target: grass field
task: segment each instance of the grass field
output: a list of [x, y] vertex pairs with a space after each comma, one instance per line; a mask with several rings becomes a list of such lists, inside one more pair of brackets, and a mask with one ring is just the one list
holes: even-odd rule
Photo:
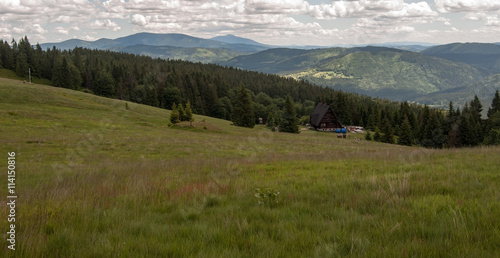
[[[0, 257], [141, 257], [146, 256], [169, 257], [199, 256], [204, 257], [416, 257], [500, 257], [500, 147], [465, 149], [434, 150], [336, 138], [331, 134], [305, 131], [297, 135], [274, 133], [260, 126], [250, 129], [231, 126], [228, 121], [196, 116], [193, 128], [185, 124], [168, 127], [169, 111], [117, 100], [111, 100], [79, 92], [0, 78], [0, 139], [2, 168], [7, 169], [8, 152], [16, 152], [16, 251], [10, 251], [5, 236]], [[4, 197], [0, 197], [0, 226], [5, 233], [9, 230], [7, 198], [7, 177], [5, 173], [0, 188], [4, 189]], [[256, 198], [256, 188], [280, 193], [272, 198]]]

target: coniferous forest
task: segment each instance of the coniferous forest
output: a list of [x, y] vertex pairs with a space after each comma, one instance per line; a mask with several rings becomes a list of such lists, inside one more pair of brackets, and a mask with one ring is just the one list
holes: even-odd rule
[[[298, 121], [305, 124], [317, 103], [323, 102], [330, 104], [343, 124], [361, 126], [375, 132], [374, 139], [385, 142], [407, 145], [419, 145], [432, 148], [455, 147], [466, 147], [482, 145], [500, 145], [500, 97], [497, 90], [492, 103], [484, 106], [476, 96], [460, 110], [450, 103], [448, 110], [441, 110], [406, 102], [400, 103], [339, 91], [276, 75], [264, 74], [210, 64], [195, 63], [178, 60], [167, 60], [116, 52], [78, 48], [69, 51], [56, 49], [42, 49], [39, 44], [32, 45], [25, 36], [17, 42], [0, 41], [0, 69], [12, 70], [19, 76], [27, 79], [30, 70], [32, 77], [46, 79], [54, 86], [83, 91], [106, 97], [115, 98], [167, 109], [188, 104], [194, 113], [234, 121], [234, 116], [241, 113], [237, 110], [249, 110], [248, 114], [253, 114], [254, 123], [241, 122], [245, 126], [251, 127], [262, 118], [270, 127], [281, 126], [284, 120], [287, 127], [292, 126], [290, 132], [298, 131], [288, 121]], [[238, 101], [246, 89], [251, 101]], [[483, 109], [487, 111], [487, 117], [482, 117]], [[296, 118], [289, 118], [290, 114], [295, 114]]]

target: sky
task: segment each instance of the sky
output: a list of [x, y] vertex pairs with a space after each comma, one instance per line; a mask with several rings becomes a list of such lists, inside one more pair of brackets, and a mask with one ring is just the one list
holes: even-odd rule
[[0, 39], [7, 41], [27, 36], [31, 43], [58, 42], [74, 38], [92, 41], [102, 38], [112, 39], [142, 32], [165, 33], [180, 33], [202, 38], [208, 38], [229, 34], [252, 39], [265, 44], [282, 45], [305, 45], [328, 46], [347, 44], [371, 44], [389, 42], [424, 42], [438, 44], [457, 42], [500, 42], [500, 0], [336, 0], [332, 1], [314, 0], [120, 0], [0, 0]]

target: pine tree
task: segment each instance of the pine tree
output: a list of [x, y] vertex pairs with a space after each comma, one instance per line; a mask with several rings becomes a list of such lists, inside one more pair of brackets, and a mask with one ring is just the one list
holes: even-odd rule
[[16, 74], [21, 77], [27, 77], [28, 73], [29, 65], [27, 61], [27, 57], [25, 53], [24, 52], [20, 52], [17, 56], [16, 61]]
[[500, 111], [500, 95], [498, 90], [497, 90], [494, 97], [492, 101], [491, 107], [488, 110], [488, 114], [487, 112], [488, 118], [490, 118], [496, 113]]
[[290, 95], [287, 95], [283, 112], [283, 119], [281, 124], [279, 128], [281, 132], [295, 133], [299, 133], [298, 121], [294, 104], [292, 99]]
[[191, 107], [190, 101], [188, 101], [184, 110], [184, 117], [180, 119], [183, 121], [189, 121], [192, 127], [192, 122], [194, 121], [193, 117], [193, 113]]
[[472, 146], [472, 142], [471, 137], [472, 131], [470, 125], [470, 121], [469, 117], [470, 115], [468, 112], [468, 104], [466, 104], [459, 119], [459, 137], [461, 145], [466, 146]]
[[234, 100], [233, 101], [233, 110], [231, 118], [235, 126], [239, 126], [253, 128], [255, 125], [255, 120], [252, 101], [249, 94], [247, 90], [242, 83], [238, 92], [237, 92]]
[[395, 142], [394, 137], [393, 129], [391, 124], [387, 118], [386, 118], [383, 123], [383, 131], [382, 142], [387, 143], [393, 144]]
[[106, 97], [110, 97], [114, 96], [114, 80], [112, 76], [108, 71], [104, 70], [98, 70], [96, 74], [94, 80], [94, 94]]
[[180, 121], [180, 116], [179, 111], [176, 104], [174, 103], [173, 102], [172, 109], [170, 117], [170, 122], [173, 124], [179, 123]]
[[408, 119], [406, 115], [400, 127], [400, 132], [398, 142], [398, 144], [409, 146], [410, 146], [413, 144], [413, 140], [411, 127]]
[[370, 132], [367, 132], [366, 137], [365, 135], [365, 140], [367, 140], [371, 141], [372, 140], [372, 136], [371, 136]]
[[373, 140], [378, 141], [382, 141], [382, 138], [380, 130], [378, 127], [375, 127], [375, 132], [373, 138]]
[[177, 107], [177, 111], [179, 112], [179, 119], [180, 121], [184, 121], [183, 119], [185, 116], [185, 110], [181, 102]]

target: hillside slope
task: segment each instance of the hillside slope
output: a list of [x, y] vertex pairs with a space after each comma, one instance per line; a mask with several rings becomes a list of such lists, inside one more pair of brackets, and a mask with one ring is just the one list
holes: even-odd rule
[[346, 48], [318, 49], [314, 50], [274, 49], [263, 51], [255, 54], [237, 57], [230, 60], [226, 64], [246, 69], [269, 73], [276, 73], [308, 81], [320, 85], [346, 91], [365, 94], [376, 97], [384, 97], [396, 100], [411, 100], [419, 96], [434, 92], [466, 85], [482, 77], [483, 73], [471, 66], [417, 53], [381, 47]]
[[479, 81], [473, 82], [463, 87], [455, 88], [432, 93], [418, 98], [416, 99], [419, 103], [431, 105], [444, 108], [448, 107], [449, 101], [453, 101], [455, 106], [462, 107], [471, 100], [471, 96], [477, 95], [481, 101], [483, 106], [483, 114], [485, 115], [492, 101], [496, 90], [500, 90], [500, 74], [494, 74], [496, 75], [489, 76]]
[[436, 46], [422, 51], [421, 53], [426, 55], [438, 57], [457, 62], [460, 62], [475, 66], [491, 74], [500, 72], [500, 45], [496, 44], [480, 43], [455, 43], [446, 45]]
[[[169, 111], [123, 101], [104, 98], [80, 92], [0, 78], [0, 141], [5, 163], [9, 153], [15, 153], [16, 215], [16, 256], [27, 257], [98, 257], [123, 256], [194, 257], [286, 256], [301, 257], [316, 254], [321, 257], [358, 255], [365, 256], [454, 256], [498, 257], [500, 240], [498, 191], [500, 187], [499, 162], [500, 148], [431, 150], [347, 139], [337, 139], [333, 134], [305, 131], [300, 134], [272, 133], [260, 126], [250, 129], [231, 126], [228, 121], [195, 116], [195, 127], [185, 126], [167, 127]], [[0, 257], [10, 257], [14, 252], [2, 247]], [[0, 227], [7, 229], [13, 225], [5, 219], [0, 221]], [[0, 208], [0, 216], [7, 218], [11, 210]]]

